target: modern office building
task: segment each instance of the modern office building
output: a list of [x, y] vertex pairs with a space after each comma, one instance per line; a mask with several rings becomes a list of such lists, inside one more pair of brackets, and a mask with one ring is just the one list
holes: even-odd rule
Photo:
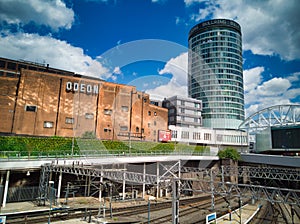
[[161, 130], [167, 130], [167, 109], [151, 104], [148, 94], [139, 91], [133, 86], [119, 84], [107, 82], [100, 79], [83, 76], [73, 73], [30, 62], [12, 60], [0, 57], [0, 134], [7, 135], [50, 136], [81, 137], [88, 133], [93, 133], [98, 139], [119, 140], [135, 140], [158, 141], [158, 132]]
[[202, 126], [201, 112], [202, 108], [202, 102], [199, 100], [186, 97], [178, 96], [173, 96], [166, 99], [161, 103], [163, 107], [168, 109], [168, 125], [174, 125], [178, 127], [197, 128]]
[[236, 129], [244, 119], [244, 98], [242, 58], [242, 39], [241, 28], [239, 24], [231, 20], [223, 19], [215, 19], [199, 23], [190, 30], [188, 40], [189, 47], [188, 78], [188, 91], [189, 97], [196, 99], [201, 100], [203, 105], [202, 115], [204, 127], [232, 129]]

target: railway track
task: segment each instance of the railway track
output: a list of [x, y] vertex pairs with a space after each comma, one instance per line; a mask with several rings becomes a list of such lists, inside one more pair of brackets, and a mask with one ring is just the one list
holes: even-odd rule
[[[98, 216], [99, 208], [89, 208], [63, 208], [51, 211], [50, 216], [51, 221], [58, 221], [86, 217], [87, 220], [93, 216]], [[7, 215], [6, 220], [7, 224], [21, 223], [25, 223], [29, 224], [34, 223], [44, 223], [48, 221], [49, 217], [49, 210], [46, 209], [42, 211], [33, 211], [21, 213], [16, 213]], [[148, 213], [148, 207], [145, 203], [142, 205], [130, 206], [118, 208], [114, 208], [112, 214], [113, 217], [121, 216], [125, 217], [132, 216], [136, 216], [137, 214]], [[150, 207], [151, 211], [156, 211], [164, 209], [167, 207], [171, 208], [172, 202], [169, 200], [162, 202], [152, 202]], [[200, 200], [204, 200], [210, 196], [200, 196], [202, 197], [182, 198], [179, 205], [184, 206], [193, 203]], [[108, 217], [111, 215], [108, 207], [106, 210], [106, 216]]]

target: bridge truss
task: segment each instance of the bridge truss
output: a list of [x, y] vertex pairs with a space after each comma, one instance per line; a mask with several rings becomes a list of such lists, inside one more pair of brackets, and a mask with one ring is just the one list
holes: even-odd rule
[[300, 105], [298, 104], [288, 104], [284, 105], [278, 105], [266, 108], [259, 111], [253, 114], [246, 119], [239, 127], [239, 129], [246, 130], [251, 134], [261, 130], [263, 130], [268, 127], [272, 127], [293, 126], [300, 125]]
[[[143, 185], [143, 198], [145, 194], [145, 185], [151, 185], [156, 187], [156, 197], [159, 197], [160, 189], [172, 189], [173, 181], [179, 181], [178, 188], [180, 192], [202, 192], [225, 197], [235, 197], [267, 200], [272, 203], [283, 203], [300, 206], [300, 192], [299, 188], [300, 182], [300, 169], [261, 167], [239, 166], [226, 166], [207, 168], [183, 167], [181, 160], [166, 163], [160, 162], [155, 163], [156, 170], [148, 172], [144, 163], [142, 172], [134, 172], [129, 170], [129, 164], [120, 164], [117, 168], [111, 165], [85, 166], [82, 164], [64, 165], [48, 164], [43, 167], [42, 174], [44, 182], [40, 184], [40, 196], [47, 197], [47, 189], [49, 180], [51, 180], [51, 173], [66, 174], [71, 174], [77, 176], [91, 177], [97, 180], [97, 185], [101, 193], [101, 187], [105, 181], [123, 183], [123, 196], [125, 193], [125, 185], [129, 183]], [[289, 186], [284, 189], [280, 186]]]

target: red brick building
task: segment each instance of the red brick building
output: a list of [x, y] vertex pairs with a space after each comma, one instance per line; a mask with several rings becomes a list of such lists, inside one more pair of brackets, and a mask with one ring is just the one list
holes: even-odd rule
[[0, 133], [5, 134], [40, 136], [53, 136], [80, 137], [87, 133], [91, 133], [100, 139], [123, 140], [129, 138], [129, 132], [131, 140], [138, 140], [157, 141], [158, 137], [158, 130], [167, 130], [168, 118], [168, 113], [167, 109], [150, 104], [149, 94], [137, 91], [135, 87], [121, 84], [111, 83], [98, 79], [83, 76], [70, 72], [52, 68], [48, 66], [40, 65], [33, 63], [12, 60], [0, 58]]

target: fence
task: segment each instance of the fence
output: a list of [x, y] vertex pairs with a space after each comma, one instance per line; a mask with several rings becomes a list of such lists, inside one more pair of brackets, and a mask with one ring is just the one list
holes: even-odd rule
[[28, 201], [32, 201], [37, 199], [39, 195], [39, 187], [37, 186], [33, 186], [31, 187], [10, 187], [8, 191], [7, 198], [7, 202], [13, 202]]

